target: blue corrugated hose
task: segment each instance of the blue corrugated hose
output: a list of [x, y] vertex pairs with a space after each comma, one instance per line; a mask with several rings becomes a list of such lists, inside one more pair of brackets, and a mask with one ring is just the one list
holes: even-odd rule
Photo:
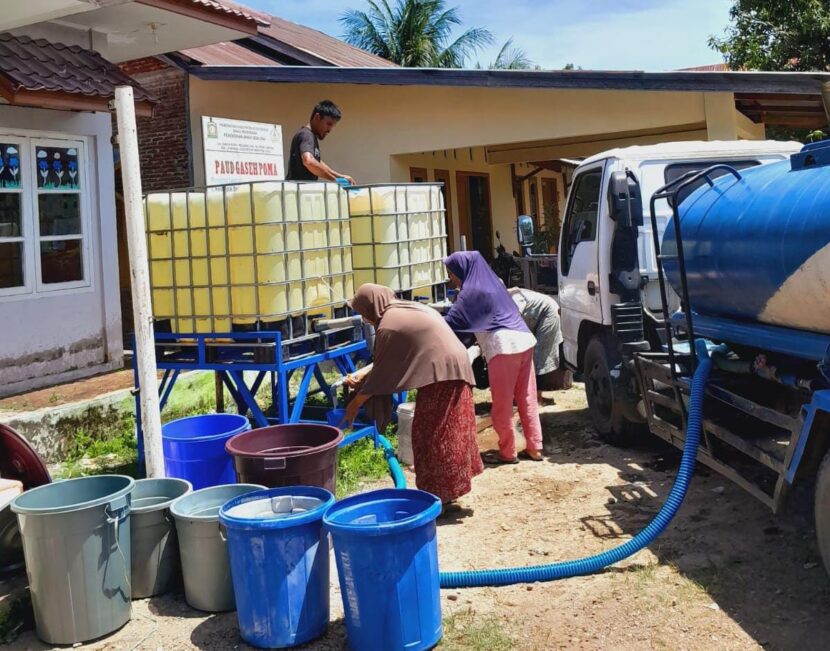
[[689, 486], [695, 466], [701, 431], [704, 390], [712, 367], [705, 343], [699, 340], [695, 343], [699, 362], [692, 380], [685, 444], [678, 474], [672, 489], [662, 508], [650, 523], [632, 539], [621, 545], [600, 554], [576, 560], [531, 567], [512, 568], [440, 573], [441, 588], [457, 588], [497, 586], [554, 580], [595, 573], [634, 554], [647, 546], [663, 532], [679, 509]]
[[377, 441], [383, 449], [395, 487], [401, 489], [406, 488], [406, 480], [399, 462], [395, 454], [395, 450], [389, 441], [383, 435], [377, 434]]

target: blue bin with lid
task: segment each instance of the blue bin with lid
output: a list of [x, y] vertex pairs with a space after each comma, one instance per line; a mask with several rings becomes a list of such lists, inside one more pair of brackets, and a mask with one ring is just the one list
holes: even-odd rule
[[410, 489], [384, 489], [357, 495], [338, 502], [329, 509], [324, 517], [325, 528], [331, 533], [343, 600], [349, 644], [356, 651], [418, 651], [435, 647], [442, 637], [442, 625], [436, 531], [436, 519], [442, 509], [440, 499], [426, 492]]
[[237, 483], [232, 458], [225, 450], [225, 443], [234, 436], [252, 428], [246, 416], [234, 414], [204, 414], [174, 420], [162, 426], [162, 439], [166, 476], [183, 479], [191, 482], [194, 490], [220, 485]]
[[260, 648], [287, 648], [305, 643], [325, 634], [329, 619], [329, 544], [322, 525], [323, 514], [335, 502], [332, 493], [319, 487], [296, 486], [261, 490], [232, 499], [221, 508], [219, 514], [220, 523], [225, 528], [241, 636], [247, 643]]

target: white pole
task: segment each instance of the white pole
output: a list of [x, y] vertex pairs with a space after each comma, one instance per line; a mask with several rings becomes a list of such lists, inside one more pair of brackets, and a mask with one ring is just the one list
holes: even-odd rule
[[120, 86], [115, 90], [115, 104], [121, 164], [131, 282], [136, 348], [135, 352], [140, 386], [140, 404], [145, 463], [147, 477], [165, 477], [157, 378], [148, 259], [146, 246], [139, 155], [133, 89], [129, 86]]
[[465, 251], [467, 250], [467, 246], [466, 237], [465, 235], [461, 235], [461, 244], [460, 249], [461, 251]]

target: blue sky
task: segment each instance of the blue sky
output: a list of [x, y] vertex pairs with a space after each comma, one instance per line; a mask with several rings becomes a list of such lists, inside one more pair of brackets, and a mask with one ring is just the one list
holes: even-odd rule
[[[499, 45], [512, 36], [515, 44], [523, 48], [534, 62], [545, 68], [558, 69], [569, 63], [589, 69], [661, 71], [720, 62], [720, 56], [706, 45], [711, 34], [720, 35], [728, 23], [728, 12], [732, 0], [448, 0], [448, 6], [457, 6], [465, 25], [485, 27], [494, 33]], [[239, 0], [245, 4], [341, 38], [342, 32], [338, 19], [346, 9], [364, 7], [363, 0]], [[495, 58], [497, 46], [479, 57], [484, 64]]]

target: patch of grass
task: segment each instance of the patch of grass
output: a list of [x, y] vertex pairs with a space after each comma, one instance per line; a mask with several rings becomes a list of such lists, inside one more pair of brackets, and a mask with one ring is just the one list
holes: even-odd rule
[[514, 640], [505, 629], [504, 624], [496, 616], [479, 616], [471, 609], [452, 613], [443, 619], [444, 636], [439, 648], [449, 651], [510, 651], [514, 645]]
[[[357, 492], [365, 483], [382, 479], [389, 475], [389, 468], [382, 448], [375, 449], [373, 443], [370, 439], [366, 438], [340, 449], [338, 461], [337, 488], [337, 497], [341, 498]], [[385, 435], [393, 446], [397, 447], [397, 439], [395, 427], [390, 425]]]
[[[95, 432], [95, 428], [78, 428], [64, 457], [66, 461], [53, 471], [54, 478], [63, 479], [115, 472], [135, 476], [137, 472], [137, 442], [135, 436], [135, 422], [133, 416], [128, 416], [110, 432]], [[338, 498], [358, 492], [365, 484], [381, 480], [389, 476], [389, 469], [382, 448], [375, 449], [371, 440], [365, 439], [340, 450], [338, 466]], [[207, 376], [186, 392], [173, 392], [176, 398], [162, 414], [162, 423], [189, 416], [215, 412], [214, 388], [211, 377]], [[324, 406], [328, 404], [326, 397], [322, 394], [309, 397], [308, 405]], [[385, 434], [393, 446], [397, 445], [396, 426], [390, 425]], [[226, 392], [226, 407], [232, 412], [234, 403]], [[267, 386], [259, 391], [264, 398], [270, 390]]]
[[631, 568], [631, 574], [642, 587], [653, 583], [657, 577], [657, 573], [660, 567], [658, 563], [647, 563], [649, 564], [638, 565]]
[[[52, 473], [56, 479], [64, 479], [108, 473], [128, 474], [136, 477], [138, 452], [134, 418], [128, 415], [112, 434], [105, 439], [84, 428], [78, 428], [64, 457], [65, 461]], [[190, 402], [180, 398], [162, 413], [162, 423], [189, 416], [213, 412], [215, 408], [213, 385], [204, 382], [204, 386], [194, 388]]]

